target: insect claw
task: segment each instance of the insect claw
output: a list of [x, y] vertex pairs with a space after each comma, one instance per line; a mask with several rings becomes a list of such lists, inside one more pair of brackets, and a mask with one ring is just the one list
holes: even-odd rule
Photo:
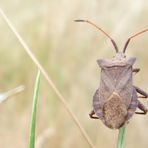
[[96, 113], [92, 110], [89, 114], [90, 118], [94, 119], [98, 119], [98, 117], [94, 116], [92, 116]]

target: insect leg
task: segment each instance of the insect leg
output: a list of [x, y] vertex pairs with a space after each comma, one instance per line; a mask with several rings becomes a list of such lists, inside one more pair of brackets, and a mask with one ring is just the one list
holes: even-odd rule
[[132, 71], [136, 74], [137, 73], [140, 71], [140, 68], [134, 68]]
[[148, 93], [144, 91], [136, 86], [133, 87], [136, 89], [137, 93], [141, 94], [143, 96], [139, 96], [139, 98], [148, 98]]
[[89, 118], [96, 119], [100, 119], [97, 117], [92, 115], [96, 114], [95, 113], [94, 110], [92, 110], [89, 115], [91, 117]]
[[135, 112], [136, 108], [138, 107], [137, 96], [136, 90], [134, 87], [133, 90], [132, 99], [129, 107], [127, 111], [126, 121], [127, 119], [127, 121], [132, 117]]
[[138, 108], [144, 112], [134, 112], [137, 114], [146, 114], [148, 111], [148, 110], [139, 100], [138, 103]]

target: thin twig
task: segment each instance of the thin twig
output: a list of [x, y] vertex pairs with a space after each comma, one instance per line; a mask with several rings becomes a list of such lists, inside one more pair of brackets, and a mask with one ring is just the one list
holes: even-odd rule
[[54, 91], [57, 95], [59, 99], [63, 104], [63, 105], [71, 117], [74, 122], [77, 126], [78, 128], [81, 132], [83, 136], [86, 140], [90, 147], [94, 148], [95, 147], [92, 142], [88, 136], [86, 132], [75, 115], [72, 111], [68, 104], [63, 96], [54, 84], [53, 82], [47, 73], [37, 59], [31, 50], [27, 45], [23, 39], [21, 37], [18, 32], [14, 27], [11, 22], [10, 22], [8, 18], [2, 10], [0, 7], [0, 13], [3, 18], [6, 22], [12, 31], [23, 47], [24, 49], [27, 53], [38, 68], [41, 72], [44, 77], [47, 81], [49, 85]]

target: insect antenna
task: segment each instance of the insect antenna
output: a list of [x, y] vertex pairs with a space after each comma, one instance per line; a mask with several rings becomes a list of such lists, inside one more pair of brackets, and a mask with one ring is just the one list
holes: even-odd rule
[[135, 34], [128, 38], [128, 40], [127, 40], [123, 49], [123, 53], [125, 53], [126, 50], [129, 43], [131, 39], [139, 35], [148, 31], [148, 29], [146, 29], [142, 31]]
[[99, 30], [108, 37], [111, 41], [116, 51], [116, 53], [119, 51], [117, 45], [113, 39], [103, 30], [99, 27], [90, 21], [86, 20], [73, 20], [76, 22], [85, 22], [93, 26]]

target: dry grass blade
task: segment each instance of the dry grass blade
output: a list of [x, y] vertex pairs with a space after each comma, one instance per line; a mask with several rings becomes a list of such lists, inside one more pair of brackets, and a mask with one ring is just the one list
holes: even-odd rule
[[0, 13], [3, 18], [11, 29], [21, 44], [24, 48], [27, 53], [38, 68], [47, 81], [50, 87], [52, 87], [52, 88], [57, 95], [59, 99], [63, 104], [63, 105], [71, 117], [74, 122], [77, 126], [78, 128], [81, 132], [83, 136], [86, 140], [90, 147], [94, 148], [94, 146], [84, 129], [75, 115], [72, 111], [68, 104], [65, 100], [65, 99], [58, 89], [56, 87], [49, 76], [48, 75], [37, 59], [30, 49], [21, 37], [17, 31], [13, 26], [6, 15], [5, 14], [0, 7]]
[[46, 140], [49, 140], [53, 135], [54, 137], [55, 129], [53, 128], [46, 128], [46, 130], [45, 128], [37, 138], [36, 141], [36, 146], [35, 144], [36, 148], [43, 148], [43, 145]]
[[2, 93], [0, 93], [0, 103], [1, 103], [5, 102], [8, 98], [14, 95], [23, 91], [24, 91], [25, 87], [26, 86], [21, 85], [17, 87], [6, 92]]

